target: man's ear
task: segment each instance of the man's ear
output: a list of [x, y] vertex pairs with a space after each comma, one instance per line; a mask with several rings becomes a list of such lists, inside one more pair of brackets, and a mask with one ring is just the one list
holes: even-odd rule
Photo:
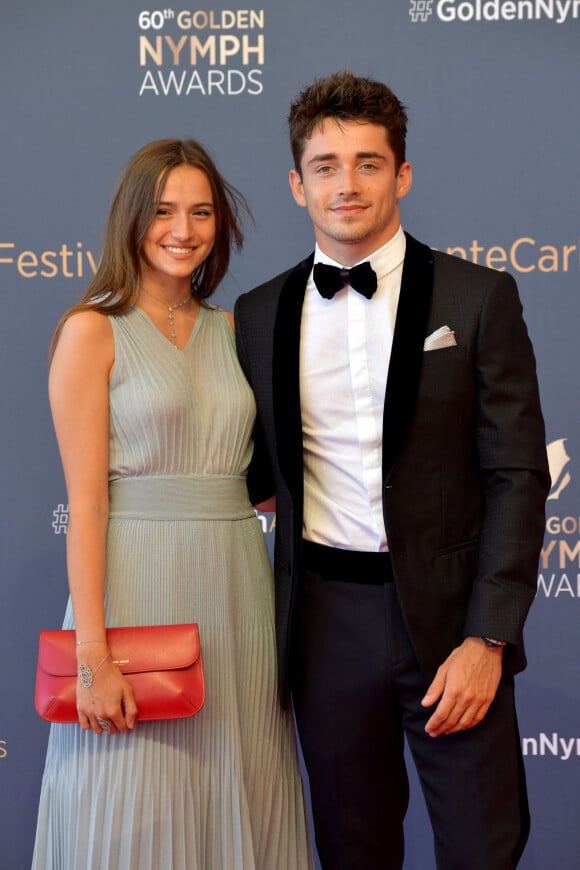
[[303, 207], [306, 207], [306, 200], [304, 195], [303, 182], [300, 174], [295, 168], [289, 171], [289, 183], [294, 198], [297, 204]]
[[396, 192], [397, 200], [404, 198], [410, 190], [412, 186], [412, 168], [410, 163], [406, 162], [400, 166], [397, 176], [397, 181]]

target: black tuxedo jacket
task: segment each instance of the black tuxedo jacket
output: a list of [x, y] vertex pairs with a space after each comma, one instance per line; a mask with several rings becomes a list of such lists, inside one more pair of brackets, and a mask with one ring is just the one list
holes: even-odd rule
[[[385, 398], [383, 430], [383, 510], [394, 575], [406, 623], [420, 666], [429, 678], [465, 636], [488, 636], [508, 641], [503, 670], [514, 673], [526, 666], [521, 631], [536, 590], [538, 561], [545, 525], [544, 505], [549, 486], [544, 427], [539, 402], [534, 356], [522, 315], [515, 282], [508, 274], [484, 268], [433, 250], [408, 236]], [[313, 254], [297, 266], [239, 298], [236, 305], [236, 332], [240, 361], [255, 394], [258, 410], [254, 456], [248, 478], [253, 503], [277, 492], [275, 571], [279, 681], [283, 702], [291, 688], [289, 666], [293, 606], [301, 559], [303, 504], [303, 467], [299, 380], [300, 321], [306, 283], [313, 261]], [[454, 330], [457, 345], [424, 352], [425, 338], [444, 324]]]

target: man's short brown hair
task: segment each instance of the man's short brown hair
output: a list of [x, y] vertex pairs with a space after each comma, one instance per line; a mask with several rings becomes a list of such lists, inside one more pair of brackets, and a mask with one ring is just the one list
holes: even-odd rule
[[405, 150], [407, 123], [407, 114], [404, 106], [390, 89], [382, 83], [368, 78], [356, 77], [352, 72], [344, 70], [323, 79], [315, 79], [313, 83], [303, 90], [291, 105], [288, 118], [291, 148], [296, 170], [301, 173], [301, 161], [307, 140], [317, 126], [327, 118], [342, 121], [354, 121], [385, 126], [388, 141], [395, 155], [395, 166], [396, 172], [405, 161]]

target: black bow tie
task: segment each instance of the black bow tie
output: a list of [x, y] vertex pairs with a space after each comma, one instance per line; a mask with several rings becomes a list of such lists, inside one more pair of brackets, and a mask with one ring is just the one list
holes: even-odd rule
[[367, 261], [350, 269], [342, 269], [335, 266], [319, 263], [314, 266], [313, 278], [320, 295], [326, 299], [330, 299], [347, 284], [367, 298], [370, 299], [377, 289], [377, 277], [369, 262]]

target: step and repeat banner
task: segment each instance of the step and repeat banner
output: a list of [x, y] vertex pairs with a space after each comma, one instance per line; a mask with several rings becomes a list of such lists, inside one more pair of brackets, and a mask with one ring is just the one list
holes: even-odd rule
[[[65, 565], [67, 499], [47, 401], [48, 343], [57, 319], [86, 286], [98, 263], [104, 222], [115, 184], [129, 156], [151, 139], [193, 136], [207, 147], [228, 179], [248, 196], [256, 226], [247, 226], [247, 242], [215, 300], [230, 311], [239, 294], [298, 261], [314, 247], [309, 217], [291, 199], [287, 178], [291, 163], [286, 131], [288, 103], [313, 78], [345, 68], [386, 81], [409, 109], [408, 157], [414, 168], [414, 189], [401, 205], [404, 227], [422, 241], [474, 262], [511, 272], [517, 280], [537, 357], [553, 483], [535, 601], [527, 625], [528, 670], [518, 678], [518, 701], [532, 815], [532, 835], [521, 866], [526, 870], [575, 870], [580, 864], [580, 827], [576, 819], [580, 787], [580, 174], [579, 170], [580, 0], [317, 0], [211, 0], [146, 6], [137, 0], [87, 2], [22, 0], [0, 10], [0, 166], [1, 418], [0, 793], [0, 870], [24, 870], [30, 862], [48, 726], [34, 714], [33, 689], [39, 629], [60, 626], [67, 596]], [[416, 780], [407, 822], [408, 870], [433, 870], [431, 834]], [[260, 517], [271, 545], [274, 516]]]

